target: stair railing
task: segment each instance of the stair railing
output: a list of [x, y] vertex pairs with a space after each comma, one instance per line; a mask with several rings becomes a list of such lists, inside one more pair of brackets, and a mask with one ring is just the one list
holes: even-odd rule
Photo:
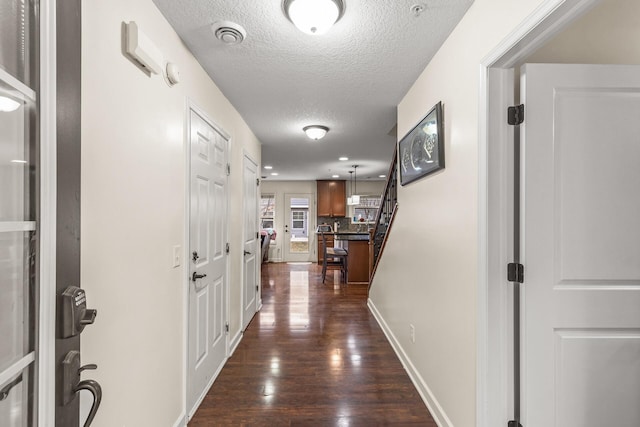
[[390, 229], [398, 207], [397, 198], [398, 177], [397, 160], [397, 146], [387, 175], [387, 180], [384, 191], [381, 196], [380, 204], [376, 218], [375, 225], [370, 232], [369, 261], [369, 284], [371, 284], [381, 255], [384, 249]]

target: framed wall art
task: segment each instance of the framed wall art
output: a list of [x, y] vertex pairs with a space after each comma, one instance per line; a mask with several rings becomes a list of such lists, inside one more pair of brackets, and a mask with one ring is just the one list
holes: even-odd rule
[[400, 140], [399, 145], [399, 158], [400, 180], [402, 186], [432, 173], [445, 167], [443, 123], [442, 103], [438, 102], [429, 112], [409, 133]]

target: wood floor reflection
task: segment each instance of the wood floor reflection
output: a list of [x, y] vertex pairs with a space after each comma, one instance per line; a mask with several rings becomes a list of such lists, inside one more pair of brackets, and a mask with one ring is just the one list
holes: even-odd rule
[[315, 426], [436, 425], [381, 330], [366, 306], [366, 285], [339, 285], [339, 271], [331, 272], [323, 286], [321, 276], [321, 269], [317, 264], [295, 265], [282, 264], [263, 264], [262, 275], [263, 308], [253, 319], [234, 355], [230, 358], [191, 421], [189, 427], [221, 425], [282, 426]]

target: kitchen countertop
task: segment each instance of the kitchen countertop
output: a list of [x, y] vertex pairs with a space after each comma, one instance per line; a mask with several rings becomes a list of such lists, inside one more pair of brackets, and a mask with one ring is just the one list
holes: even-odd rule
[[[335, 240], [348, 240], [369, 241], [369, 231], [351, 231], [347, 230], [347, 231], [330, 232], [326, 232], [323, 234], [334, 236]], [[317, 236], [323, 233], [316, 232]]]
[[335, 239], [338, 240], [359, 240], [368, 241], [369, 239], [369, 232], [362, 232], [348, 231], [344, 231], [346, 232], [342, 232], [332, 233], [335, 235]]

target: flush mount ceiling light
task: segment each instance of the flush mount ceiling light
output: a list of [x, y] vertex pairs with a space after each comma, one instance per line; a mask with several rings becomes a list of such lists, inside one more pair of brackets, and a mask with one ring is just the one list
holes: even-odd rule
[[309, 139], [318, 140], [322, 138], [326, 135], [329, 130], [329, 128], [325, 126], [317, 125], [311, 125], [303, 128], [303, 130]]
[[312, 35], [320, 35], [325, 33], [341, 18], [344, 13], [344, 4], [343, 0], [284, 0], [283, 5], [284, 13], [298, 29], [305, 33]]

